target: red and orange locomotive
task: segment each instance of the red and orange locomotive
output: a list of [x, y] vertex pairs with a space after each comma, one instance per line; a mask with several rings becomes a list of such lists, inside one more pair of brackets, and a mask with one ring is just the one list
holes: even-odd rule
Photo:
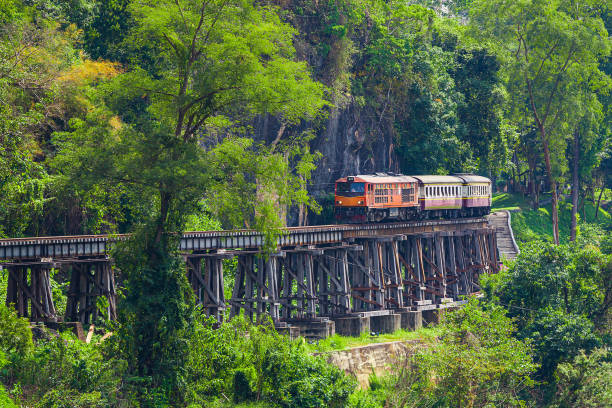
[[342, 222], [378, 222], [388, 220], [416, 220], [481, 216], [490, 213], [491, 199], [491, 182], [488, 178], [471, 174], [407, 176], [384, 173], [377, 173], [373, 175], [361, 175], [345, 177], [336, 181], [335, 192], [335, 219]]

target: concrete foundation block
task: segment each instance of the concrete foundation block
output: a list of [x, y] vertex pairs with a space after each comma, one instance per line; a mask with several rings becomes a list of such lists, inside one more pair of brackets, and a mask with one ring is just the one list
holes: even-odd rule
[[401, 318], [400, 314], [388, 314], [390, 315], [374, 316], [370, 316], [370, 331], [377, 333], [393, 333], [401, 328]]
[[301, 333], [300, 332], [300, 328], [296, 326], [287, 326], [285, 327], [277, 327], [276, 329], [278, 333], [282, 335], [286, 335], [292, 340], [294, 340], [300, 337]]
[[344, 336], [348, 336], [359, 337], [363, 333], [370, 333], [371, 329], [370, 324], [370, 317], [356, 316], [352, 316], [350, 317], [343, 317], [334, 319], [335, 327], [335, 332], [339, 334]]
[[59, 332], [67, 330], [71, 330], [73, 334], [75, 334], [78, 339], [85, 342], [86, 336], [82, 326], [81, 322], [46, 322], [45, 325], [48, 328], [57, 332]]
[[417, 330], [423, 327], [423, 316], [421, 311], [403, 311], [399, 313], [401, 317], [401, 328], [409, 330]]
[[324, 339], [331, 336], [335, 335], [335, 325], [334, 321], [330, 320], [324, 320], [322, 321], [316, 321], [292, 322], [290, 326], [299, 328], [300, 334], [303, 338], [316, 340], [317, 339]]
[[446, 314], [447, 310], [453, 310], [449, 308], [443, 308], [441, 309], [423, 310], [422, 313], [423, 325], [426, 327], [439, 324], [443, 319], [445, 314]]

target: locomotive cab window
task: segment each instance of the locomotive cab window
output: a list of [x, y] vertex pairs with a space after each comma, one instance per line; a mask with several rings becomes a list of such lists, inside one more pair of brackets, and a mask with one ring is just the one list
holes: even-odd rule
[[338, 182], [336, 185], [336, 194], [340, 196], [350, 197], [354, 197], [363, 196], [365, 193], [365, 183], [355, 182]]

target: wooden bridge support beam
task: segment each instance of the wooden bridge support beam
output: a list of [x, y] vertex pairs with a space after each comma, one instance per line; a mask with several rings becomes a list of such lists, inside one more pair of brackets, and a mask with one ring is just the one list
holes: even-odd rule
[[[350, 250], [350, 246], [342, 247], [293, 247], [266, 259], [254, 252], [234, 254], [238, 259], [235, 283], [231, 299], [231, 317], [243, 312], [250, 320], [259, 320], [266, 314], [276, 323], [344, 316], [359, 313], [426, 308], [454, 300], [458, 300], [478, 290], [477, 280], [480, 274], [497, 271], [497, 256], [494, 232], [487, 229], [425, 232], [417, 234], [380, 237], [359, 237], [355, 241], [359, 250]], [[224, 306], [222, 261], [213, 254], [206, 254], [205, 273], [188, 257], [188, 271], [194, 290], [210, 315], [222, 320]]]
[[298, 252], [288, 253], [285, 258], [279, 258], [281, 268], [278, 269], [282, 274], [282, 296], [280, 300], [281, 306], [281, 318], [286, 320], [293, 319], [313, 319], [316, 315], [316, 299], [315, 280], [313, 270], [313, 256], [311, 251], [306, 252]]
[[98, 298], [102, 296], [106, 297], [106, 304], [104, 312], [106, 319], [115, 320], [117, 316], [116, 301], [116, 292], [114, 275], [109, 260], [91, 262], [74, 262], [70, 264], [70, 283], [67, 298], [66, 311], [64, 321], [79, 321], [84, 325], [94, 323], [99, 316], [100, 310], [98, 306]]
[[228, 257], [223, 255], [213, 256], [215, 255], [206, 256], [198, 254], [186, 257], [187, 273], [188, 279], [195, 294], [196, 304], [201, 305], [206, 315], [215, 317], [218, 321], [222, 321], [226, 305], [224, 289], [223, 266], [223, 260]]
[[335, 249], [325, 250], [321, 255], [316, 257], [315, 268], [315, 274], [319, 290], [319, 316], [323, 317], [340, 316], [348, 314], [351, 310], [350, 303], [350, 285], [348, 261], [348, 249]]
[[232, 305], [230, 317], [232, 317], [238, 314], [240, 309], [244, 309], [247, 316], [252, 320], [255, 315], [258, 322], [265, 315], [270, 316], [275, 323], [280, 322], [280, 307], [281, 303], [279, 291], [281, 287], [279, 283], [279, 268], [281, 264], [278, 261], [278, 256], [270, 256], [266, 259], [259, 255], [255, 254], [238, 255], [238, 265], [235, 282], [234, 291], [229, 303]]
[[353, 312], [364, 312], [385, 309], [385, 292], [383, 271], [384, 269], [381, 243], [379, 239], [376, 238], [372, 239], [361, 239], [357, 242], [363, 247], [362, 251], [352, 253], [351, 259], [347, 260], [352, 280], [351, 285], [351, 289], [353, 300]]
[[52, 294], [50, 283], [50, 267], [43, 264], [31, 264], [33, 265], [13, 266], [8, 266], [8, 275], [6, 305], [8, 306], [13, 305], [20, 317], [29, 317], [31, 321], [54, 322], [58, 320]]

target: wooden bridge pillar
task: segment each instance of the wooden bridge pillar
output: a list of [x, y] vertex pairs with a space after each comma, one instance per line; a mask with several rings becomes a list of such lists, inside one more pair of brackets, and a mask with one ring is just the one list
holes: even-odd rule
[[[223, 273], [223, 260], [228, 256], [220, 255], [216, 255], [204, 256], [200, 254], [186, 257], [188, 279], [195, 295], [196, 303], [202, 305], [204, 311], [206, 315], [215, 317], [218, 321], [222, 321], [224, 312], [226, 308]], [[204, 271], [201, 270], [204, 263]]]
[[291, 319], [315, 318], [316, 314], [316, 300], [315, 281], [313, 271], [313, 256], [311, 251], [299, 252], [288, 253], [286, 257], [279, 259], [282, 269], [278, 269], [282, 272], [282, 296], [280, 300], [281, 306], [281, 317], [286, 320]]
[[[230, 316], [232, 317], [238, 314], [240, 309], [244, 309], [247, 316], [252, 320], [255, 315], [258, 321], [265, 315], [269, 315], [276, 324], [280, 319], [280, 308], [281, 302], [279, 290], [281, 287], [279, 284], [279, 277], [282, 273], [282, 265], [277, 259], [279, 255], [272, 255], [265, 259], [260, 255], [254, 253], [250, 254], [238, 255], [238, 265], [233, 293], [230, 302], [232, 306]], [[283, 252], [280, 256], [284, 256]]]
[[319, 316], [326, 317], [346, 315], [350, 312], [350, 285], [348, 259], [348, 250], [335, 248], [323, 251], [321, 255], [316, 257], [315, 268], [315, 274], [318, 285]]
[[115, 320], [117, 316], [116, 301], [116, 292], [114, 275], [109, 260], [102, 260], [91, 262], [74, 262], [70, 264], [70, 282], [66, 306], [65, 321], [79, 321], [84, 325], [94, 323], [99, 316], [100, 310], [98, 304], [98, 298], [103, 296], [107, 299], [104, 312], [106, 319]]
[[402, 279], [398, 241], [404, 241], [406, 236], [397, 236], [388, 241], [383, 243], [382, 248], [383, 272], [383, 277], [385, 304], [387, 309], [402, 309], [404, 306], [403, 291], [404, 291]]
[[364, 312], [385, 309], [385, 290], [384, 286], [382, 250], [380, 241], [375, 238], [368, 239], [360, 239], [359, 241], [363, 248], [363, 250], [352, 254], [352, 259], [348, 260], [351, 271], [352, 281], [353, 312]]
[[[41, 264], [14, 266], [7, 265], [8, 275], [6, 304], [8, 306], [13, 305], [20, 317], [29, 317], [31, 321], [54, 322], [58, 320], [50, 286], [50, 266]], [[30, 279], [28, 283], [28, 275]]]

